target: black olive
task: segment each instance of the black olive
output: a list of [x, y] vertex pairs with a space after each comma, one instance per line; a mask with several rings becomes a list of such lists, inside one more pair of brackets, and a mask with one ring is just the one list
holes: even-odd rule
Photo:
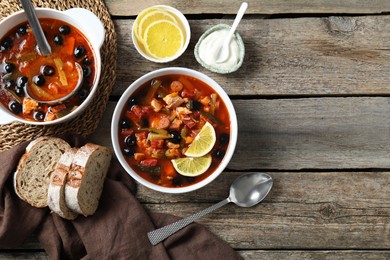
[[58, 45], [63, 45], [64, 40], [63, 39], [61, 35], [55, 35], [53, 40], [55, 44], [56, 43]]
[[89, 90], [86, 88], [84, 87], [80, 89], [77, 94], [81, 100], [85, 100], [89, 94]]
[[124, 155], [130, 157], [134, 156], [135, 151], [134, 147], [125, 147], [123, 150]]
[[140, 126], [146, 128], [149, 127], [149, 120], [146, 118], [142, 118], [140, 124], [142, 125]]
[[171, 137], [170, 142], [177, 144], [179, 144], [181, 141], [181, 136], [179, 132], [177, 131], [170, 131], [170, 133]]
[[223, 150], [220, 150], [218, 149], [214, 151], [213, 156], [214, 158], [221, 159], [224, 157], [225, 153]]
[[196, 111], [200, 110], [202, 108], [202, 104], [199, 102], [195, 100], [191, 99], [186, 103], [186, 106], [189, 110]]
[[137, 100], [134, 98], [130, 98], [127, 102], [127, 103], [130, 109], [131, 108], [133, 107], [133, 106], [138, 104]]
[[41, 69], [41, 73], [45, 76], [50, 76], [54, 75], [55, 71], [54, 67], [49, 65], [44, 65], [46, 66], [42, 66]]
[[22, 111], [22, 105], [16, 101], [11, 101], [9, 104], [9, 109], [16, 114], [20, 114]]
[[43, 121], [45, 117], [45, 114], [41, 111], [37, 111], [33, 114], [33, 118], [37, 121]]
[[28, 80], [29, 79], [25, 76], [20, 76], [22, 77], [18, 77], [17, 80], [17, 86], [19, 87], [23, 87], [27, 84]]
[[175, 186], [181, 186], [183, 182], [182, 178], [178, 177], [174, 177], [172, 181], [173, 186], [177, 187]]
[[92, 74], [92, 70], [91, 67], [87, 66], [83, 68], [83, 75], [84, 77], [88, 77]]
[[1, 45], [0, 43], [1, 50], [9, 50], [13, 45], [12, 40], [9, 38], [5, 38], [1, 43]]
[[70, 28], [70, 27], [66, 25], [63, 25], [59, 27], [59, 32], [64, 35], [68, 35], [69, 34], [71, 29]]
[[14, 70], [15, 66], [15, 65], [11, 63], [7, 63], [9, 64], [6, 64], [4, 68], [6, 69], [4, 70], [8, 73], [10, 73]]
[[222, 133], [219, 138], [220, 145], [221, 144], [228, 144], [230, 138], [229, 134], [225, 133]]
[[27, 34], [28, 30], [28, 26], [26, 25], [21, 25], [17, 30], [17, 32], [19, 35], [23, 35]]
[[127, 146], [133, 146], [137, 144], [137, 140], [135, 134], [136, 133], [133, 133], [129, 135], [124, 139], [124, 141]]
[[126, 118], [122, 118], [124, 119], [121, 119], [119, 125], [120, 123], [120, 128], [123, 129], [127, 129], [131, 127], [131, 123], [130, 119]]
[[82, 60], [82, 64], [85, 65], [90, 65], [91, 64], [91, 60], [87, 57], [86, 57]]
[[10, 80], [5, 82], [5, 87], [8, 89], [10, 89], [16, 86], [15, 81], [14, 80]]
[[74, 55], [76, 58], [80, 58], [84, 56], [86, 52], [85, 48], [82, 46], [80, 45], [76, 47], [74, 51]]
[[16, 95], [20, 96], [20, 97], [24, 95], [24, 88], [22, 87], [17, 86], [16, 85], [15, 90]]
[[43, 86], [45, 83], [46, 82], [44, 76], [42, 75], [37, 75], [33, 77], [33, 82], [38, 86]]

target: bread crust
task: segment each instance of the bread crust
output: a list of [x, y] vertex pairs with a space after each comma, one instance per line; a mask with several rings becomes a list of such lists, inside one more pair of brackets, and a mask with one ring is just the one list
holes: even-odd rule
[[70, 170], [75, 154], [76, 155], [78, 148], [71, 148], [66, 152], [62, 155], [58, 162], [55, 170], [52, 174], [50, 180], [50, 184], [48, 190], [48, 205], [50, 209], [61, 217], [69, 220], [73, 220], [77, 218], [78, 214], [70, 210], [67, 206], [65, 200], [65, 187], [67, 176]]
[[[40, 137], [34, 140], [26, 147], [26, 151], [19, 161], [16, 172], [14, 174], [14, 185], [15, 193], [23, 200], [35, 207], [42, 208], [47, 206], [47, 192], [51, 174], [54, 170], [58, 160], [63, 153], [71, 148], [69, 144], [62, 139], [54, 137], [44, 136], [45, 137]], [[49, 148], [50, 151], [45, 154], [40, 154], [38, 153], [43, 153], [41, 147]], [[35, 188], [32, 193], [28, 190], [30, 184]], [[38, 154], [42, 156], [38, 159], [34, 157]]]
[[[88, 143], [80, 148], [74, 158], [71, 169], [67, 177], [67, 181], [65, 187], [65, 198], [67, 206], [73, 211], [86, 216], [94, 214], [97, 208], [102, 191], [105, 178], [106, 177], [112, 154], [111, 150], [105, 147], [94, 144]], [[99, 165], [99, 169], [95, 170], [96, 165]]]

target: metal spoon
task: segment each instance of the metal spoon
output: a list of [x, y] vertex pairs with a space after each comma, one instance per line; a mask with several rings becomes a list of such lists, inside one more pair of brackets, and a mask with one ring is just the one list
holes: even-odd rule
[[[45, 36], [37, 16], [34, 8], [30, 0], [20, 0], [21, 3], [24, 10], [29, 23], [32, 29], [34, 35], [36, 39], [39, 50], [43, 56], [51, 56], [51, 48]], [[25, 93], [32, 99], [40, 103], [44, 103], [50, 105], [60, 103], [68, 99], [73, 96], [82, 85], [83, 79], [83, 70], [80, 64], [76, 62], [75, 65], [78, 72], [78, 82], [75, 87], [70, 93], [63, 97], [58, 99], [54, 100], [47, 101], [39, 100], [32, 95], [28, 87], [25, 87]]]
[[230, 48], [229, 47], [231, 39], [239, 24], [248, 6], [247, 2], [243, 2], [240, 7], [232, 26], [227, 36], [218, 52], [216, 56], [216, 62], [218, 63], [222, 63], [228, 59], [229, 55]]
[[83, 85], [83, 70], [80, 64], [76, 62], [75, 61], [75, 66], [78, 72], [78, 81], [74, 89], [66, 95], [60, 98], [52, 100], [40, 100], [35, 97], [34, 96], [30, 91], [30, 89], [28, 85], [25, 86], [24, 89], [25, 92], [28, 97], [38, 102], [39, 103], [45, 104], [52, 105], [56, 104], [61, 103], [66, 100], [73, 96]]
[[256, 172], [245, 174], [237, 178], [230, 187], [230, 196], [224, 200], [191, 216], [180, 220], [171, 224], [147, 233], [148, 237], [152, 245], [156, 245], [183, 228], [207, 214], [225, 205], [230, 202], [232, 202], [241, 207], [250, 207], [256, 205], [264, 199], [272, 188], [273, 182], [272, 177], [264, 173]]
[[32, 29], [34, 35], [36, 39], [39, 49], [42, 54], [42, 55], [47, 56], [51, 55], [51, 48], [44, 34], [41, 26], [38, 19], [33, 6], [31, 2], [31, 0], [20, 0], [20, 1], [25, 12], [27, 18]]

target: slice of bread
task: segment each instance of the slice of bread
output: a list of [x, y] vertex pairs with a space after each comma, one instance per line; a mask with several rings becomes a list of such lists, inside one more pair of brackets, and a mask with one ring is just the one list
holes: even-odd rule
[[50, 184], [48, 190], [48, 205], [50, 209], [61, 217], [69, 220], [73, 220], [79, 215], [71, 210], [67, 207], [65, 200], [65, 187], [67, 176], [69, 172], [75, 156], [78, 150], [77, 148], [71, 148], [61, 156], [58, 162], [55, 170], [52, 174], [50, 180]]
[[67, 181], [65, 187], [65, 197], [66, 205], [74, 212], [87, 216], [94, 214], [98, 206], [103, 187], [104, 181], [111, 161], [112, 153], [108, 148], [89, 143], [78, 149], [75, 156], [69, 173], [67, 177]]
[[58, 161], [62, 154], [71, 148], [69, 144], [60, 138], [50, 137], [40, 137], [30, 143], [26, 148], [26, 153], [21, 158], [17, 167], [17, 169], [14, 175], [14, 186], [16, 194], [22, 199], [31, 205], [40, 208], [46, 207], [47, 205], [48, 188], [50, 181], [50, 177], [55, 168]]

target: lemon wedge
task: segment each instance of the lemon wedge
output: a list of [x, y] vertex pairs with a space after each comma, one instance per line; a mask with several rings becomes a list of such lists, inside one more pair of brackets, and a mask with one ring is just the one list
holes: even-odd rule
[[188, 157], [175, 159], [171, 160], [172, 163], [174, 167], [178, 173], [184, 176], [193, 177], [199, 176], [200, 175], [207, 171], [207, 170], [210, 166], [212, 161], [211, 155], [205, 155], [207, 156], [199, 157]]
[[210, 152], [214, 145], [216, 141], [216, 134], [213, 126], [208, 122], [207, 121], [200, 131], [196, 136], [185, 153], [186, 156], [196, 157], [200, 157], [205, 155]]
[[184, 44], [184, 39], [183, 34], [181, 30], [178, 25], [168, 20], [160, 20], [152, 23], [146, 28], [144, 41], [145, 49], [149, 55], [158, 59], [162, 59], [174, 56], [177, 52], [181, 50]]

